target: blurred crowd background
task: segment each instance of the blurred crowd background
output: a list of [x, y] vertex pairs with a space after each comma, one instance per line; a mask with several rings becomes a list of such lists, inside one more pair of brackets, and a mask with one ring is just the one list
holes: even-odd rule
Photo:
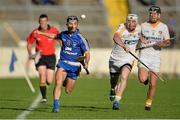
[[[162, 11], [162, 21], [168, 24], [169, 29], [171, 37], [175, 37], [176, 38], [172, 44], [171, 48], [180, 48], [180, 40], [179, 42], [180, 34], [180, 23], [177, 22], [180, 20], [180, 0], [1, 0], [0, 3], [0, 47], [9, 46], [18, 46], [19, 42], [24, 41], [33, 28], [38, 26], [38, 18], [41, 13], [45, 13], [49, 16], [49, 20], [52, 24], [56, 26], [61, 30], [65, 29], [65, 20], [68, 15], [75, 15], [79, 16], [84, 13], [87, 17], [86, 19], [80, 22], [80, 27], [86, 36], [90, 41], [91, 47], [96, 48], [108, 48], [112, 46], [112, 34], [120, 23], [124, 22], [126, 17], [128, 13], [134, 13], [138, 14], [140, 23], [146, 21], [148, 18], [148, 10], [149, 6], [153, 5], [157, 5], [161, 7]], [[12, 28], [15, 33], [16, 39], [12, 33], [8, 33], [8, 29]]]

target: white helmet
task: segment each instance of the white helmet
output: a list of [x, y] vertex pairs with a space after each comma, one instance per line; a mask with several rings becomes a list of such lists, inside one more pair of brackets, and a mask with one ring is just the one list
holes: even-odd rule
[[127, 22], [129, 20], [136, 20], [134, 21], [138, 22], [138, 16], [135, 14], [128, 14], [127, 19], [126, 18]]

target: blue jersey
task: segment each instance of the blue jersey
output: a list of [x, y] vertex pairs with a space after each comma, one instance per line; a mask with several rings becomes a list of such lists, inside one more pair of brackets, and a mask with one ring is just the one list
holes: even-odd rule
[[71, 36], [68, 31], [64, 31], [57, 35], [56, 38], [62, 40], [62, 45], [60, 55], [60, 60], [67, 60], [73, 62], [77, 62], [76, 58], [80, 57], [78, 56], [83, 56], [86, 51], [89, 51], [89, 44], [87, 40], [88, 39], [85, 39], [80, 33], [78, 29], [76, 32], [74, 32]]

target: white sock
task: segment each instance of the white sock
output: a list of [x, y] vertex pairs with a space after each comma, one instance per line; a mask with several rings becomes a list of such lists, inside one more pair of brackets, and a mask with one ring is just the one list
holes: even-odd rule
[[121, 97], [116, 95], [115, 98], [114, 102], [115, 101], [118, 101], [118, 103], [121, 99]]

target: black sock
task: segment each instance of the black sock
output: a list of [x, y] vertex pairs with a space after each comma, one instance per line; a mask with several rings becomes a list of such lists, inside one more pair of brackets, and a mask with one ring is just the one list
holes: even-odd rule
[[41, 84], [40, 89], [42, 96], [43, 99], [46, 99], [46, 85], [42, 85]]
[[117, 83], [119, 79], [119, 73], [111, 73], [110, 75], [111, 77], [110, 79], [111, 87], [113, 90], [117, 84]]

